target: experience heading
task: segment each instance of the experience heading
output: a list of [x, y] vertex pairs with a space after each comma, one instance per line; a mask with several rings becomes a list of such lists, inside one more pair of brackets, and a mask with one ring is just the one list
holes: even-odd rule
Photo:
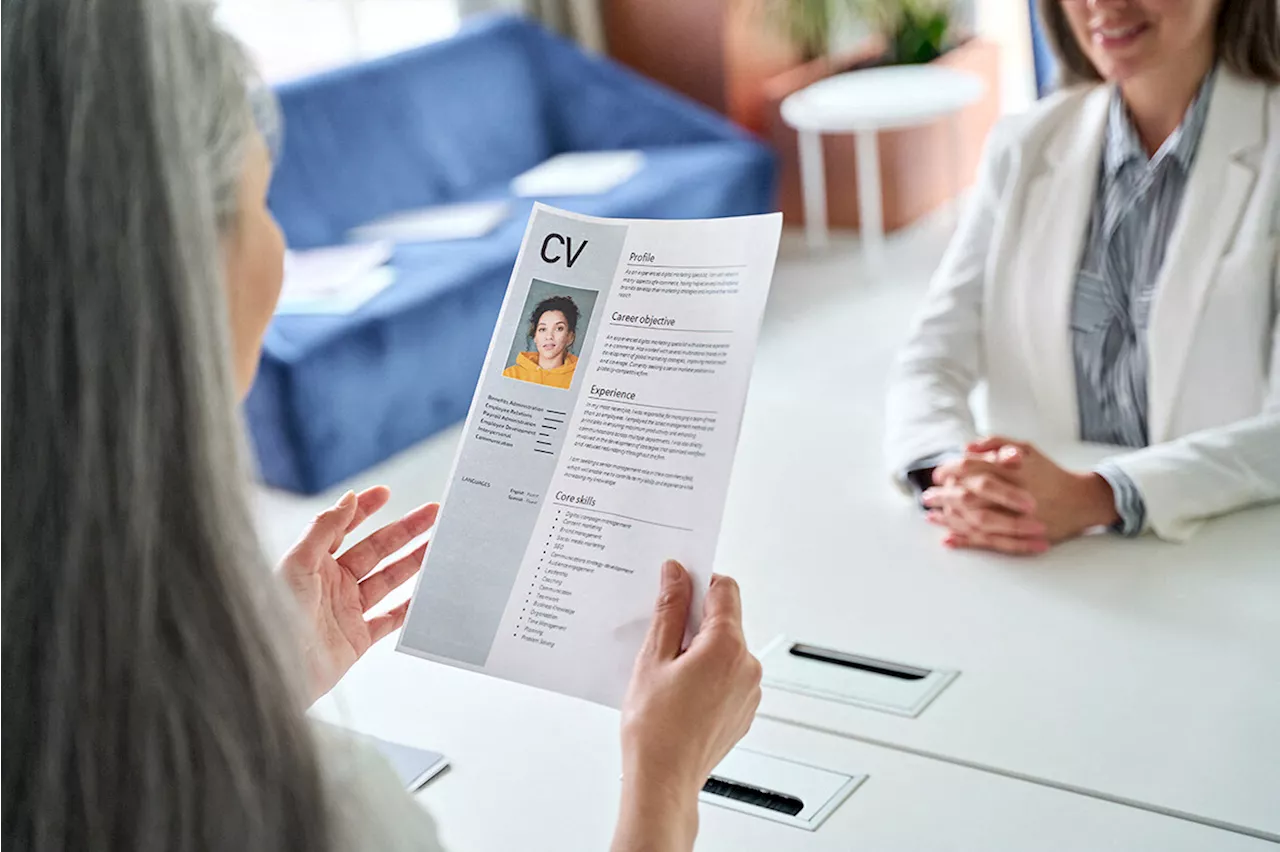
[[603, 387], [592, 384], [590, 390], [590, 396], [600, 398], [612, 398], [629, 400], [633, 400], [637, 397], [635, 393], [622, 390], [615, 388]]

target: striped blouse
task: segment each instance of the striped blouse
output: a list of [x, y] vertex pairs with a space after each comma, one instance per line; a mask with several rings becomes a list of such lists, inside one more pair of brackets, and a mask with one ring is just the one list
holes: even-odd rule
[[[1214, 74], [1211, 70], [1178, 127], [1149, 160], [1118, 91], [1112, 95], [1094, 205], [1075, 286], [1071, 319], [1081, 440], [1132, 447], [1147, 446], [1147, 333], [1155, 288], [1207, 114]], [[1121, 531], [1132, 536], [1143, 528], [1145, 509], [1139, 489], [1117, 466], [1105, 463], [1097, 469], [1114, 490]]]
[[[1207, 115], [1215, 71], [1210, 71], [1180, 124], [1149, 159], [1118, 91], [1112, 97], [1091, 217], [1075, 285], [1071, 315], [1080, 436], [1083, 441], [1138, 447], [1147, 446], [1147, 331], [1155, 288]], [[1136, 485], [1116, 464], [1104, 463], [1096, 469], [1112, 488], [1120, 521], [1116, 529], [1127, 535], [1140, 534], [1145, 522], [1145, 503]], [[915, 462], [903, 474], [918, 492], [928, 487], [933, 467], [960, 453], [957, 447]]]

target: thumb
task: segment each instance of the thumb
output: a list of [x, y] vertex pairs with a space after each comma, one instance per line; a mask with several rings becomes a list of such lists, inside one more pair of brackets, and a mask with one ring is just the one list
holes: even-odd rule
[[997, 462], [1005, 468], [1014, 469], [1020, 468], [1026, 457], [1026, 453], [1023, 448], [1017, 445], [1004, 445], [997, 453]]
[[317, 515], [294, 549], [295, 554], [309, 561], [319, 559], [322, 555], [333, 553], [340, 547], [348, 529], [355, 517], [358, 501], [354, 492], [349, 489], [336, 504]]
[[989, 436], [969, 443], [966, 447], [966, 452], [976, 454], [991, 452], [998, 450], [1010, 441], [1002, 436]]
[[714, 625], [723, 623], [740, 634], [742, 629], [742, 611], [740, 589], [734, 578], [716, 574], [704, 601], [703, 622], [704, 633]]
[[1020, 467], [1026, 456], [1023, 444], [1007, 437], [995, 435], [986, 437], [970, 443], [966, 447], [966, 453], [985, 456], [987, 460], [1000, 465], [1008, 469], [1016, 469]]
[[672, 660], [680, 653], [688, 617], [688, 612], [692, 597], [692, 581], [686, 570], [677, 561], [669, 560], [662, 565], [661, 588], [642, 655], [659, 660]]

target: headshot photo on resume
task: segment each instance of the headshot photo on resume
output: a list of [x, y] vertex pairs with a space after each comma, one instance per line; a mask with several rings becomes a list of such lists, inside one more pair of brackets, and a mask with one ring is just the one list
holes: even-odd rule
[[523, 313], [529, 321], [517, 329], [503, 372], [505, 377], [525, 382], [566, 390], [571, 387], [596, 298], [592, 291], [558, 285], [535, 279], [530, 286]]

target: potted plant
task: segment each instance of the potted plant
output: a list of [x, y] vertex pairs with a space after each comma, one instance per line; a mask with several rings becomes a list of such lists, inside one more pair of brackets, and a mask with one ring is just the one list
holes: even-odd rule
[[[762, 18], [784, 33], [805, 33], [811, 59], [771, 77], [761, 86], [760, 129], [771, 141], [780, 159], [779, 206], [791, 225], [803, 221], [796, 134], [780, 119], [780, 104], [787, 96], [827, 77], [843, 72], [890, 65], [936, 63], [977, 74], [987, 82], [988, 96], [958, 116], [955, 136], [942, 124], [880, 133], [879, 137], [883, 223], [887, 232], [905, 226], [948, 199], [956, 182], [948, 170], [957, 162], [961, 171], [959, 185], [965, 185], [976, 167], [982, 141], [999, 114], [998, 50], [993, 43], [967, 36], [968, 3], [958, 0], [828, 0], [818, 12], [811, 8], [819, 0], [763, 0], [771, 14]], [[857, 227], [858, 215], [854, 147], [850, 139], [835, 135], [823, 137], [829, 223], [834, 227]], [[861, 35], [854, 50], [835, 53], [818, 45], [830, 45], [843, 20], [860, 23]], [[960, 151], [951, 151], [958, 139]]]
[[827, 55], [831, 42], [832, 34], [841, 14], [850, 10], [855, 0], [764, 0], [764, 20], [778, 31], [796, 50], [801, 61], [807, 63]]
[[834, 37], [843, 30], [857, 28], [880, 37], [884, 55], [876, 58], [876, 64], [906, 64], [932, 62], [951, 47], [955, 4], [949, 0], [762, 0], [765, 20], [795, 47], [801, 60], [807, 63], [828, 55]]
[[953, 29], [953, 4], [947, 0], [854, 0], [853, 4], [860, 17], [883, 38], [886, 47], [884, 60], [886, 64], [923, 64], [936, 60], [952, 46], [949, 40]]

